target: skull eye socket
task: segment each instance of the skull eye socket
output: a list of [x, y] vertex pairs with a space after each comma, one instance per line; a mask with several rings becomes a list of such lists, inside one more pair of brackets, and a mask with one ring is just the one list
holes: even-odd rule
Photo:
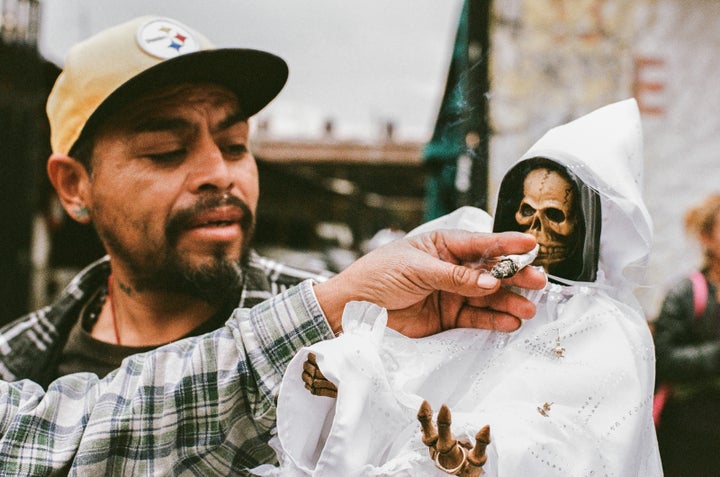
[[536, 212], [536, 211], [533, 207], [526, 203], [523, 203], [520, 208], [519, 213], [524, 217], [529, 217], [533, 216]]
[[554, 222], [559, 223], [565, 221], [566, 217], [565, 213], [561, 210], [556, 208], [548, 208], [545, 212], [548, 219]]

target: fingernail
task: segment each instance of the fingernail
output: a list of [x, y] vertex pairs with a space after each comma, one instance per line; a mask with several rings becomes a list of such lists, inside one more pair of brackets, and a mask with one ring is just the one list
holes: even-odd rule
[[490, 273], [481, 273], [478, 278], [476, 283], [479, 287], [484, 288], [493, 288], [497, 283], [497, 279], [493, 277]]

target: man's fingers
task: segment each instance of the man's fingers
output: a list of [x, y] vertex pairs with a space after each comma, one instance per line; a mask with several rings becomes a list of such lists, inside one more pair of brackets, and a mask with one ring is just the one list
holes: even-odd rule
[[543, 270], [530, 266], [528, 266], [519, 271], [517, 274], [512, 277], [503, 280], [503, 285], [514, 286], [527, 289], [536, 290], [543, 289], [547, 283], [547, 277]]
[[521, 325], [523, 319], [530, 319], [536, 315], [536, 305], [526, 298], [506, 289], [500, 289], [495, 293], [486, 297], [467, 298], [465, 303], [458, 313], [456, 321], [452, 327], [485, 329], [509, 332], [517, 330]]
[[508, 290], [502, 289], [490, 297], [476, 298], [470, 298], [458, 313], [457, 320], [454, 327], [467, 328], [474, 328], [510, 332], [517, 330], [522, 325], [522, 320], [534, 317], [537, 307], [529, 300]]
[[519, 254], [530, 252], [535, 246], [537, 242], [534, 236], [518, 232], [484, 233], [476, 233], [460, 230], [444, 231], [436, 231], [432, 239], [439, 252], [445, 250], [454, 257], [464, 261], [475, 261], [482, 258], [488, 259], [502, 255]]
[[[530, 235], [517, 232], [509, 232], [486, 234], [456, 230], [452, 231], [439, 231], [432, 237], [439, 257], [446, 264], [434, 275], [436, 282], [431, 284], [434, 289], [457, 293], [467, 296], [481, 296], [489, 294], [499, 287], [500, 281], [491, 275], [485, 266], [477, 263], [492, 263], [492, 259], [506, 255], [526, 253], [532, 250], [536, 245], [536, 238]], [[546, 277], [542, 271], [529, 267], [525, 267], [512, 277], [501, 281], [505, 285], [531, 289], [542, 289], [546, 283]]]
[[526, 267], [521, 270], [513, 277], [501, 280], [494, 277], [486, 270], [472, 265], [460, 264], [455, 264], [444, 262], [438, 266], [436, 273], [431, 276], [429, 285], [434, 289], [459, 294], [470, 297], [477, 297], [486, 296], [496, 291], [503, 285], [535, 290], [544, 288], [547, 282], [546, 274], [541, 270], [531, 267]]
[[491, 295], [483, 297], [469, 297], [465, 299], [465, 307], [470, 307], [482, 309], [490, 309], [497, 312], [513, 315], [522, 319], [528, 319], [534, 317], [536, 312], [536, 307], [534, 303], [523, 296], [508, 289], [502, 288], [495, 293]]
[[491, 309], [482, 309], [470, 307], [464, 307], [458, 319], [458, 328], [473, 328], [509, 332], [516, 331], [522, 325], [522, 320], [516, 316], [506, 313]]

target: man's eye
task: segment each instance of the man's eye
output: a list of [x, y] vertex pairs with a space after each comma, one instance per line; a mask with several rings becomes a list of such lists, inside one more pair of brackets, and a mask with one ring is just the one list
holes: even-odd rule
[[229, 144], [231, 145], [224, 146], [223, 149], [224, 154], [228, 155], [233, 157], [240, 158], [246, 154], [247, 154], [248, 150], [247, 146], [244, 144]]
[[148, 157], [155, 162], [162, 163], [166, 163], [179, 161], [183, 159], [185, 155], [185, 148], [161, 153], [149, 154]]

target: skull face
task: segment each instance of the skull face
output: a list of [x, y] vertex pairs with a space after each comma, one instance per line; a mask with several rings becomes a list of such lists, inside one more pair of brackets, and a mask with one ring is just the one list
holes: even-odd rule
[[558, 265], [570, 257], [575, 250], [578, 242], [576, 207], [576, 195], [570, 181], [555, 171], [541, 167], [530, 171], [525, 178], [523, 185], [523, 197], [515, 214], [515, 219], [522, 231], [534, 235], [540, 245], [539, 252], [534, 264], [541, 266], [549, 273]]

